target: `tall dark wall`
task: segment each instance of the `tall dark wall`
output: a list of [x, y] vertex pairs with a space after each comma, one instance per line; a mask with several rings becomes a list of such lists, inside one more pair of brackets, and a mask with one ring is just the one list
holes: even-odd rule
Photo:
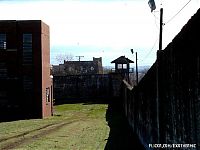
[[102, 99], [109, 98], [111, 90], [110, 87], [110, 77], [109, 75], [105, 75], [99, 74], [100, 75], [94, 74], [96, 75], [77, 75], [59, 76], [55, 76], [54, 79], [54, 97], [57, 102], [67, 102], [68, 100], [79, 99], [98, 99], [96, 98]]
[[[200, 145], [200, 9], [189, 21], [183, 28], [181, 31], [167, 47], [162, 51], [158, 51], [157, 56], [158, 54], [157, 60], [137, 86], [131, 92], [126, 86], [123, 90], [125, 112], [130, 124], [148, 150], [149, 148], [148, 144], [155, 143], [167, 143], [171, 144], [176, 143], [182, 144], [184, 143], [197, 144], [198, 150]], [[158, 88], [158, 95], [157, 92], [157, 86]]]

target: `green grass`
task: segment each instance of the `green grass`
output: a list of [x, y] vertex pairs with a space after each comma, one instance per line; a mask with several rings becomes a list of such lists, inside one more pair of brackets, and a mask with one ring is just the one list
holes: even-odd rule
[[55, 106], [54, 115], [55, 116], [44, 119], [40, 119], [22, 120], [17, 121], [0, 123], [0, 149], [25, 149], [29, 150], [35, 149], [39, 150], [52, 149], [81, 150], [85, 150], [104, 149], [106, 144], [106, 140], [109, 135], [109, 128], [105, 118], [108, 105], [106, 104], [91, 104], [87, 105], [83, 104], [67, 104]]

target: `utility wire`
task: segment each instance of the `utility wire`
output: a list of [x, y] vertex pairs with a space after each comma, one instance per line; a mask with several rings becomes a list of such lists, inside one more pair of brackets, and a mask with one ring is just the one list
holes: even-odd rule
[[157, 43], [158, 39], [159, 38], [157, 38], [154, 43], [154, 44], [151, 49], [147, 54], [141, 61], [142, 62], [149, 56], [155, 47]]
[[152, 13], [154, 17], [154, 22], [157, 29], [159, 29], [158, 25], [157, 24], [157, 20], [158, 20], [160, 19], [156, 16], [154, 12]]
[[165, 23], [163, 24], [165, 25], [169, 23], [171, 21], [184, 9], [191, 1], [192, 0], [189, 0], [177, 13], [173, 16]]

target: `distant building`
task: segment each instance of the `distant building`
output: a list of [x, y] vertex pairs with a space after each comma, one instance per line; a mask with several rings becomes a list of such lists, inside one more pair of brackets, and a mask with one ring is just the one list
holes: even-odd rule
[[13, 115], [30, 118], [43, 118], [52, 115], [52, 104], [53, 94], [52, 78], [50, 78], [50, 54], [49, 31], [49, 26], [39, 20], [25, 21], [7, 20], [9, 21], [0, 21], [0, 84], [1, 82], [0, 91], [0, 117], [9, 117]]
[[97, 74], [103, 74], [102, 60], [101, 56], [100, 58], [94, 58], [93, 56], [93, 61], [64, 61], [64, 64], [54, 65], [53, 64], [52, 73], [54, 75], [80, 75]]

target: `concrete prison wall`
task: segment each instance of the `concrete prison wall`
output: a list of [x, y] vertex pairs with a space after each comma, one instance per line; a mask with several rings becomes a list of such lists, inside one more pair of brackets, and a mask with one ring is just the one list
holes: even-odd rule
[[138, 86], [131, 90], [125, 87], [123, 89], [123, 96], [125, 112], [131, 126], [147, 149], [151, 149], [148, 144], [160, 143], [175, 144], [197, 144], [195, 149], [199, 149], [200, 143], [200, 9], [183, 28], [179, 34], [174, 39], [163, 51], [158, 51], [158, 56], [156, 61], [141, 81]]

